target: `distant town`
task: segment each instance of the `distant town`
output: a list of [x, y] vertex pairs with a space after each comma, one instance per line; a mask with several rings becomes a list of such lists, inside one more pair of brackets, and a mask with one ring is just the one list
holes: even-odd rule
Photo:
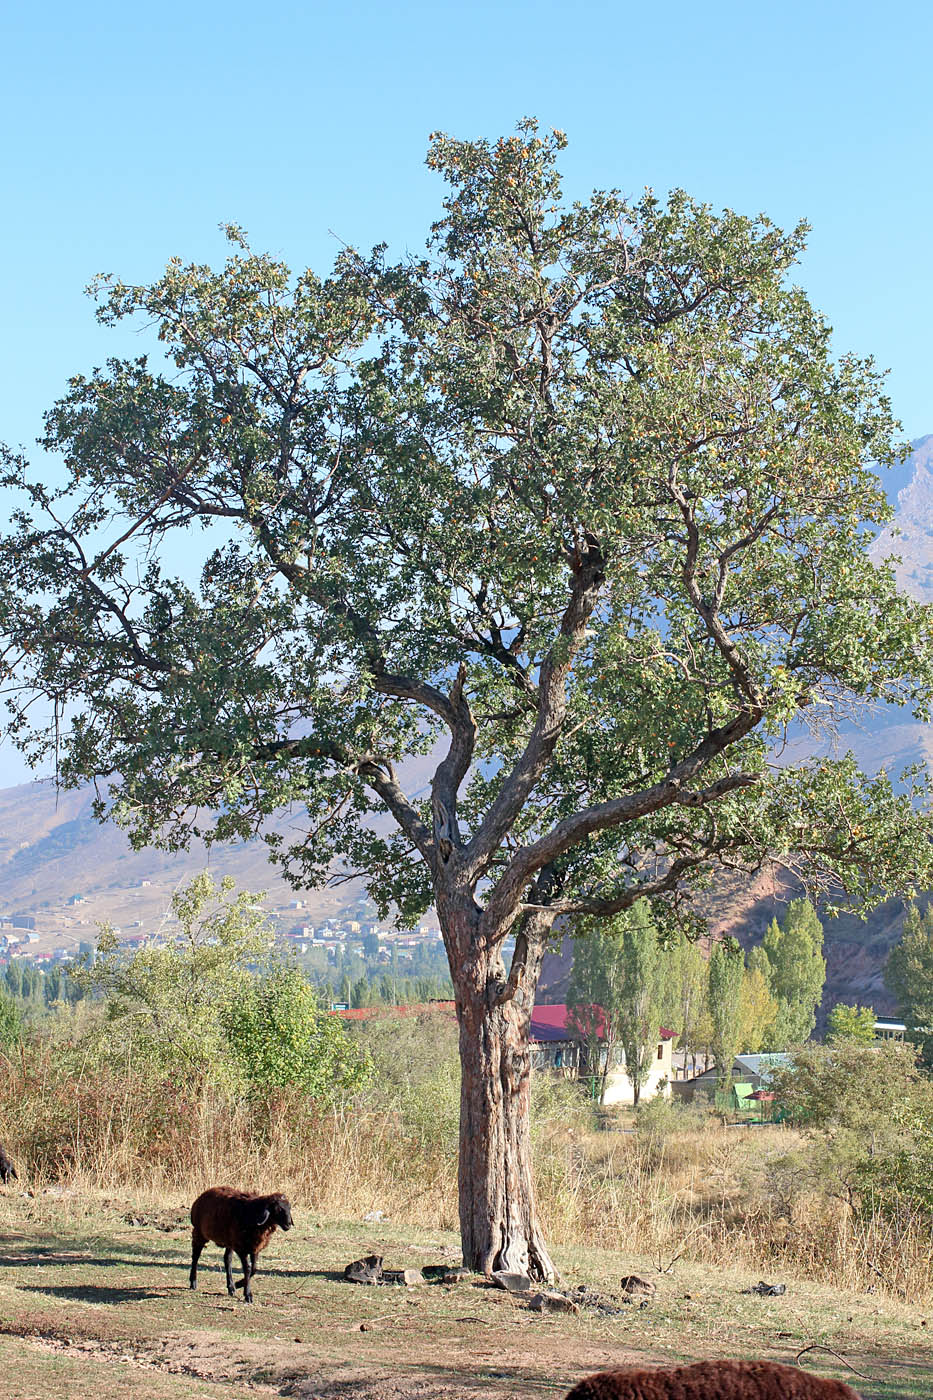
[[[0, 913], [0, 964], [14, 957], [40, 968], [65, 965], [94, 950], [100, 924], [108, 923], [121, 946], [130, 953], [144, 944], [170, 944], [180, 928], [169, 907], [158, 917], [151, 913], [151, 881], [142, 878], [133, 888], [113, 892], [114, 898], [102, 902], [119, 907], [123, 922], [118, 923], [101, 910], [101, 892], [90, 896], [75, 891], [62, 902]], [[359, 900], [343, 915], [310, 921], [307, 899], [296, 898], [281, 906], [265, 900], [256, 906], [266, 914], [272, 939], [279, 946], [292, 949], [312, 972], [322, 973], [339, 968], [350, 954], [372, 969], [384, 964], [387, 969], [402, 964], [436, 964], [446, 971], [446, 960], [437, 922], [431, 914], [416, 928], [401, 931], [377, 918], [374, 904], [365, 899]], [[135, 897], [150, 907], [147, 917], [126, 919]]]

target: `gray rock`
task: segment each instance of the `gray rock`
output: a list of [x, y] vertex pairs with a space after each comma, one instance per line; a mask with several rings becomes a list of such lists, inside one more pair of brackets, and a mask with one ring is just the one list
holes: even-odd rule
[[493, 1271], [489, 1277], [497, 1286], [513, 1294], [520, 1294], [529, 1292], [532, 1287], [532, 1280], [524, 1275], [502, 1271]]
[[411, 1287], [423, 1283], [421, 1271], [416, 1269], [382, 1269], [381, 1283]]
[[559, 1312], [575, 1314], [579, 1314], [579, 1307], [572, 1299], [563, 1294], [553, 1291], [535, 1293], [529, 1300], [529, 1309], [539, 1312]]

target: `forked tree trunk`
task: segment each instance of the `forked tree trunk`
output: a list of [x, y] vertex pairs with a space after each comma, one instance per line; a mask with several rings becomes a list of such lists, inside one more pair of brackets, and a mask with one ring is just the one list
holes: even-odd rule
[[537, 1220], [532, 1170], [530, 1128], [530, 998], [521, 995], [492, 1006], [485, 991], [478, 995], [475, 987], [457, 991], [460, 1033], [461, 1091], [459, 1174], [459, 1208], [464, 1264], [481, 1273], [503, 1270], [550, 1282], [557, 1276]]

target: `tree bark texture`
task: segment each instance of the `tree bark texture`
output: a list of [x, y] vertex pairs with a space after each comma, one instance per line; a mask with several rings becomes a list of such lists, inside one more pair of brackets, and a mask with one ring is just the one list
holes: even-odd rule
[[499, 1269], [551, 1283], [557, 1276], [538, 1223], [533, 1180], [530, 1128], [530, 1078], [531, 1072], [530, 1021], [544, 941], [543, 936], [519, 951], [523, 973], [516, 987], [507, 982], [498, 948], [473, 947], [471, 956], [454, 969], [460, 1046], [461, 1082], [459, 1173], [459, 1209], [464, 1265], [486, 1275]]

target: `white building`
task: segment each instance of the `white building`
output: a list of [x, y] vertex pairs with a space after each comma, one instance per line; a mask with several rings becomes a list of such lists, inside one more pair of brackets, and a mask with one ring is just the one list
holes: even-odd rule
[[[530, 1038], [533, 1046], [533, 1063], [536, 1068], [550, 1068], [571, 1077], [593, 1078], [595, 1083], [601, 1084], [605, 1065], [606, 1048], [601, 1046], [599, 1066], [587, 1066], [585, 1039], [568, 1018], [568, 1007], [562, 1004], [547, 1006], [535, 1006], [532, 1013]], [[676, 1032], [662, 1028], [657, 1044], [652, 1046], [652, 1060], [647, 1079], [641, 1087], [639, 1098], [644, 1100], [660, 1094], [669, 1098], [673, 1076], [672, 1054]], [[610, 1062], [602, 1101], [604, 1105], [633, 1105], [635, 1100], [634, 1086], [626, 1071], [624, 1051], [618, 1045], [609, 1050]]]

